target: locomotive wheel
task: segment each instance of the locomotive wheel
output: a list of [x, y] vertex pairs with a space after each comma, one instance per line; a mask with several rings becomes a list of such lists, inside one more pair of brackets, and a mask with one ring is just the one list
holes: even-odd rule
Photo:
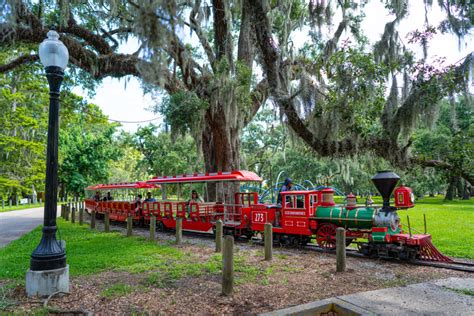
[[336, 234], [336, 226], [332, 224], [324, 224], [319, 227], [319, 228], [316, 233], [316, 240], [318, 244], [321, 248], [328, 249], [335, 249], [336, 247], [336, 242], [335, 238]]

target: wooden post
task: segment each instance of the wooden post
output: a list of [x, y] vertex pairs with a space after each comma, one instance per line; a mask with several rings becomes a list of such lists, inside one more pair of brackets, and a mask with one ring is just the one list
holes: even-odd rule
[[91, 218], [90, 227], [91, 229], [95, 229], [96, 227], [96, 212], [94, 209], [91, 213]]
[[65, 218], [65, 208], [64, 204], [61, 204], [61, 218], [65, 219], [63, 218]]
[[218, 253], [222, 252], [223, 236], [223, 224], [222, 220], [219, 219], [216, 223], [216, 237], [215, 235], [216, 241], [215, 252]]
[[346, 268], [346, 244], [345, 229], [341, 227], [336, 228], [336, 272], [344, 272]]
[[71, 223], [75, 224], [73, 223], [75, 223], [76, 207], [74, 206], [76, 206], [73, 202], [72, 206], [71, 217]]
[[133, 223], [133, 219], [131, 215], [132, 214], [128, 214], [127, 221], [127, 235], [125, 236], [129, 237], [132, 236], [132, 229]]
[[5, 205], [5, 203], [3, 199], [2, 200], [2, 209], [4, 209]]
[[12, 201], [10, 198], [9, 203], [9, 208], [12, 208]]
[[222, 290], [222, 294], [226, 296], [231, 295], [233, 291], [234, 275], [233, 249], [234, 245], [234, 240], [233, 236], [228, 235], [224, 237], [223, 254], [222, 258], [223, 262], [223, 271]]
[[65, 213], [65, 220], [68, 221], [69, 221], [70, 203], [69, 205], [69, 202], [66, 206]]
[[182, 243], [182, 218], [180, 217], [179, 216], [176, 220], [176, 244], [179, 245]]
[[84, 217], [84, 208], [82, 207], [80, 207], [79, 212], [79, 225], [83, 225]]
[[105, 212], [104, 221], [104, 231], [106, 232], [110, 232], [110, 215], [109, 211], [107, 211]]
[[150, 240], [154, 240], [155, 239], [156, 231], [156, 216], [152, 214], [150, 217], [150, 234], [149, 238]]
[[265, 260], [270, 261], [268, 260], [272, 260], [272, 251], [273, 241], [272, 228], [272, 224], [270, 223], [266, 223], [264, 226], [264, 246], [265, 250], [264, 252], [265, 256]]

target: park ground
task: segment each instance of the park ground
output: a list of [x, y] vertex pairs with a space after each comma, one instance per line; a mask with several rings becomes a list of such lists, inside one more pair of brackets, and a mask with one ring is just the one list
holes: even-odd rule
[[[221, 255], [215, 253], [212, 239], [185, 236], [183, 246], [173, 245], [173, 235], [159, 234], [156, 242], [146, 240], [147, 230], [135, 230], [136, 236], [129, 238], [123, 236], [123, 227], [115, 226], [112, 233], [102, 233], [100, 224], [98, 231], [59, 220], [60, 238], [67, 241], [67, 251], [71, 277], [71, 294], [52, 298], [48, 303], [48, 308], [43, 308], [43, 302], [37, 299], [27, 299], [24, 293], [24, 278], [29, 262], [29, 256], [40, 239], [39, 228], [17, 240], [0, 250], [0, 310], [42, 314], [52, 310], [73, 311], [79, 310], [103, 313], [125, 313], [158, 312], [167, 314], [246, 313], [254, 314], [334, 296], [388, 287], [398, 286], [454, 276], [463, 277], [471, 276], [466, 273], [365, 259], [349, 258], [347, 272], [335, 273], [335, 255], [318, 253], [308, 250], [275, 248], [274, 259], [270, 262], [263, 261], [263, 248], [247, 243], [236, 243], [235, 256], [236, 285], [234, 295], [227, 297], [221, 296]], [[418, 230], [423, 231], [423, 213], [427, 216], [428, 232], [433, 234], [434, 243], [443, 253], [456, 257], [474, 259], [474, 237], [472, 233], [474, 222], [474, 203], [470, 201], [458, 201], [446, 203], [439, 198], [426, 199], [409, 212], [411, 224]], [[407, 216], [401, 210], [402, 219]]]

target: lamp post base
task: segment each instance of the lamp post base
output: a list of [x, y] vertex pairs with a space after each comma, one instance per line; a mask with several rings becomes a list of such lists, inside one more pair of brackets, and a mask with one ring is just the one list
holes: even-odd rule
[[37, 296], [42, 297], [46, 297], [56, 292], [69, 292], [69, 265], [66, 265], [66, 267], [58, 269], [52, 270], [40, 271], [36, 271], [28, 270], [26, 274], [26, 290], [28, 297]]

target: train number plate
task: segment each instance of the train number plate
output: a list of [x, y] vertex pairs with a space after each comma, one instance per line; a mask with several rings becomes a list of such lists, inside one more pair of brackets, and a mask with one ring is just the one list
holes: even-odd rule
[[265, 212], [252, 212], [252, 222], [257, 223], [266, 223], [267, 221], [267, 213]]

